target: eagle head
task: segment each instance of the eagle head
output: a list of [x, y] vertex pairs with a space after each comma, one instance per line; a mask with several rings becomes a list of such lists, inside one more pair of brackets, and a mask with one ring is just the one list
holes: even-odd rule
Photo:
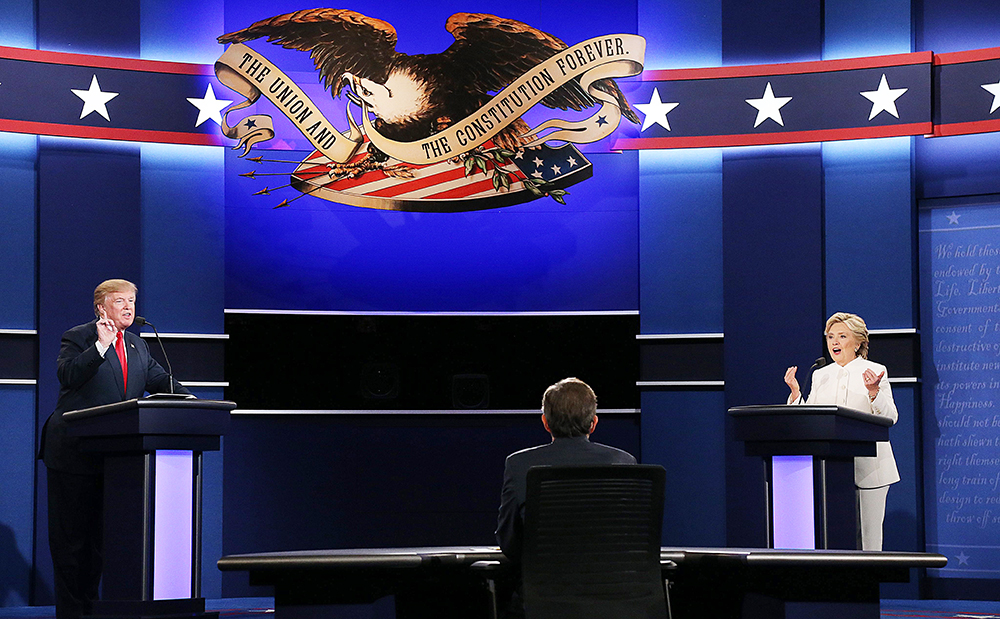
[[426, 80], [403, 67], [398, 67], [390, 72], [384, 84], [379, 83], [348, 72], [344, 72], [344, 78], [350, 85], [352, 90], [378, 118], [389, 124], [407, 123], [423, 118], [428, 113], [429, 97], [429, 89]]

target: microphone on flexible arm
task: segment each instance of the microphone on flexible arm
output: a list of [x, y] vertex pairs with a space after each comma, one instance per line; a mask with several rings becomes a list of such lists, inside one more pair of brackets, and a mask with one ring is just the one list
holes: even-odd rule
[[174, 390], [172, 369], [167, 355], [161, 339], [154, 325], [141, 316], [136, 316], [133, 323], [138, 327], [148, 326], [152, 328], [154, 332], [154, 334], [163, 354], [165, 362], [167, 366], [169, 381], [170, 393], [174, 395]]
[[[823, 357], [817, 358], [809, 369], [808, 374], [808, 379], [810, 383], [810, 390], [812, 379], [813, 371], [819, 369], [823, 367], [827, 364], [827, 360], [824, 355]], [[805, 391], [800, 392], [800, 396], [805, 402]]]

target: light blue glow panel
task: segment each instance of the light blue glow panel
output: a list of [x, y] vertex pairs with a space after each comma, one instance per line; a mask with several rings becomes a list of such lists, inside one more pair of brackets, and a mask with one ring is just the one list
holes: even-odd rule
[[224, 147], [141, 144], [143, 275], [139, 311], [162, 332], [219, 333], [223, 331], [224, 290], [224, 200], [225, 196]]
[[773, 547], [785, 549], [815, 549], [815, 524], [813, 482], [813, 456], [773, 456], [772, 461], [772, 499]]
[[36, 45], [35, 18], [35, 0], [3, 0], [3, 16], [0, 20], [0, 45], [4, 46], [31, 49], [35, 49]]
[[647, 39], [645, 70], [686, 68], [715, 67], [722, 65], [722, 0], [637, 0], [638, 19], [638, 34]]
[[722, 149], [688, 149], [639, 152], [639, 226], [641, 327], [643, 333], [702, 333], [723, 331]]
[[919, 5], [922, 13], [919, 28], [916, 34], [918, 49], [929, 50], [939, 53], [989, 48], [998, 46], [998, 31], [1000, 31], [1000, 14], [991, 0], [923, 0]]
[[912, 52], [911, 13], [911, 0], [881, 0], [877, 2], [863, 2], [856, 0], [824, 0], [824, 32], [823, 55], [824, 60], [907, 53]]
[[224, 46], [215, 41], [224, 31], [224, 0], [140, 0], [140, 54], [142, 59], [207, 64], [212, 64], [224, 52]]
[[0, 262], [4, 267], [4, 274], [0, 281], [0, 328], [27, 329], [35, 328], [36, 218], [36, 198], [37, 176], [36, 172], [37, 138], [31, 135], [0, 133], [0, 192], [3, 202], [0, 212]]
[[191, 451], [178, 451], [158, 450], [155, 454], [155, 467], [153, 557], [153, 600], [192, 598], [194, 497], [194, 457]]
[[849, 311], [863, 316], [871, 328], [911, 328], [914, 322], [913, 253], [912, 240], [911, 137], [823, 143], [822, 148], [824, 178], [826, 316], [838, 311]]

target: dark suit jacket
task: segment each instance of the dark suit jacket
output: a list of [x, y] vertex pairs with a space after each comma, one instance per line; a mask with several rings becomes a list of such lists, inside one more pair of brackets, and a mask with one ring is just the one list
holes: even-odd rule
[[[103, 405], [141, 397], [146, 393], [169, 392], [171, 379], [167, 373], [150, 354], [146, 343], [138, 336], [127, 331], [124, 336], [128, 366], [128, 389], [124, 388], [121, 367], [113, 344], [102, 357], [97, 350], [97, 329], [96, 320], [70, 329], [64, 333], [57, 362], [57, 373], [61, 388], [56, 407], [43, 428], [39, 456], [50, 469], [83, 474], [98, 474], [102, 472], [101, 458], [81, 451], [78, 438], [68, 435], [66, 425], [62, 417], [63, 412]], [[174, 390], [178, 393], [191, 393], [186, 389], [174, 380]]]
[[591, 465], [614, 464], [636, 464], [636, 459], [629, 453], [613, 447], [591, 442], [587, 436], [568, 438], [558, 438], [548, 444], [516, 452], [508, 456], [506, 460], [496, 539], [504, 554], [513, 561], [519, 561], [521, 553], [523, 518], [526, 495], [526, 477], [528, 469], [537, 465]]

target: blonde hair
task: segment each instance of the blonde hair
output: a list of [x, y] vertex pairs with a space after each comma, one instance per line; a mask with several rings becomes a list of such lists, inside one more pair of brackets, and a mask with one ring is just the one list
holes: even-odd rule
[[869, 336], [865, 321], [859, 316], [855, 314], [844, 312], [838, 312], [829, 317], [826, 323], [824, 334], [828, 334], [831, 328], [834, 324], [841, 323], [847, 327], [859, 342], [859, 347], [856, 354], [863, 359], [867, 359], [869, 350]]
[[97, 286], [94, 292], [94, 312], [96, 316], [100, 317], [98, 306], [103, 304], [108, 294], [116, 292], [130, 292], [133, 294], [137, 294], [137, 287], [132, 283], [123, 279], [110, 279], [103, 282]]

